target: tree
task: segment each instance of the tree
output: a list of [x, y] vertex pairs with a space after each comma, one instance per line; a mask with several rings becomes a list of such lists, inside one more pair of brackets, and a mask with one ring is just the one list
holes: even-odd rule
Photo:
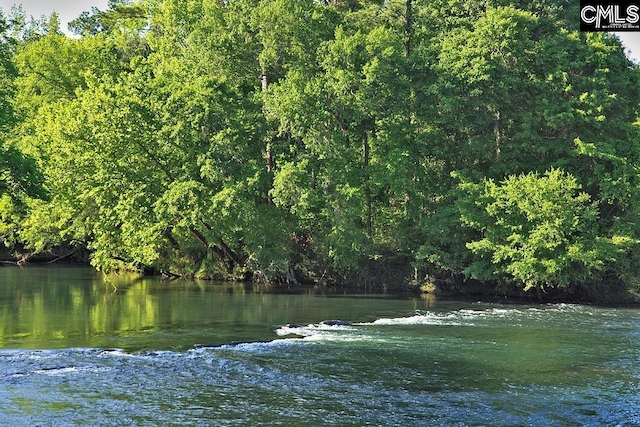
[[[571, 17], [577, 6], [553, 1], [388, 1], [238, 0], [228, 1], [111, 1], [107, 10], [83, 14], [73, 25], [81, 37], [72, 40], [54, 31], [39, 31], [15, 44], [3, 44], [12, 60], [0, 62], [7, 70], [17, 65], [15, 84], [0, 87], [0, 111], [26, 169], [31, 161], [43, 174], [49, 199], [25, 188], [27, 212], [17, 235], [35, 251], [70, 242], [91, 247], [94, 265], [104, 269], [132, 268], [211, 277], [292, 280], [294, 269], [313, 280], [381, 285], [386, 276], [401, 284], [413, 268], [416, 281], [426, 276], [462, 282], [465, 277], [526, 286], [571, 288], [579, 280], [629, 280], [637, 264], [638, 208], [638, 69], [625, 58], [618, 40], [608, 34], [580, 34]], [[568, 204], [577, 216], [573, 223], [566, 209], [553, 210], [542, 199]], [[13, 183], [21, 182], [16, 171], [5, 168]], [[6, 144], [3, 153], [18, 155]]]
[[16, 41], [8, 35], [9, 27], [0, 11], [0, 132], [5, 132], [10, 126], [14, 124], [15, 120], [13, 108], [11, 104], [11, 99], [15, 94], [15, 89], [14, 80], [17, 74], [17, 71], [13, 63], [12, 59], [15, 49]]
[[103, 33], [112, 33], [126, 20], [135, 27], [145, 26], [148, 19], [148, 14], [144, 2], [134, 2], [130, 0], [109, 0], [107, 10], [101, 12], [97, 7], [92, 7], [90, 11], [83, 11], [80, 16], [68, 23], [68, 27], [71, 32], [77, 35], [88, 36], [94, 36]]
[[[360, 274], [363, 266], [379, 254], [401, 248], [406, 251], [404, 227], [417, 220], [408, 207], [417, 201], [417, 183], [420, 175], [420, 146], [416, 141], [409, 102], [412, 98], [403, 32], [399, 32], [381, 17], [370, 16], [367, 8], [354, 12], [362, 21], [351, 15], [344, 18], [344, 24], [337, 27], [332, 39], [322, 43], [317, 51], [318, 66], [303, 66], [289, 71], [285, 78], [270, 88], [266, 104], [269, 116], [278, 120], [281, 134], [299, 142], [292, 156], [277, 168], [272, 194], [276, 204], [288, 210], [298, 219], [305, 241], [312, 240], [322, 259], [330, 260], [329, 267], [340, 274]], [[371, 19], [378, 24], [373, 28], [367, 27]]]
[[12, 245], [17, 242], [17, 236], [18, 224], [25, 214], [27, 199], [32, 198], [42, 198], [47, 197], [42, 187], [43, 179], [33, 158], [25, 155], [7, 141], [8, 134], [17, 121], [11, 100], [15, 95], [15, 86], [14, 81], [17, 75], [17, 71], [12, 60], [16, 45], [16, 41], [8, 35], [9, 28], [1, 13], [0, 16], [0, 242], [6, 245]]
[[604, 267], [592, 278], [615, 277], [627, 269], [638, 231], [634, 227], [636, 214], [628, 203], [637, 194], [636, 177], [637, 130], [633, 125], [637, 117], [638, 69], [626, 59], [618, 41], [608, 34], [581, 34], [566, 24], [565, 11], [543, 4], [533, 7], [487, 7], [476, 21], [468, 21], [458, 32], [445, 32], [434, 69], [438, 76], [434, 89], [439, 99], [434, 132], [444, 166], [442, 180], [450, 185], [442, 190], [440, 202], [423, 223], [424, 243], [418, 254], [430, 268], [467, 272], [470, 264], [476, 265], [478, 253], [469, 253], [466, 244], [477, 239], [469, 229], [461, 229], [460, 218], [454, 215], [456, 200], [466, 197], [458, 193], [456, 181], [446, 175], [464, 176], [466, 181], [480, 183], [488, 179], [500, 182], [523, 174], [540, 173], [557, 167], [571, 174], [598, 207], [598, 219], [592, 224], [601, 238], [624, 242], [611, 252], [598, 252]]
[[464, 182], [461, 187], [468, 192], [468, 198], [459, 202], [463, 224], [480, 231], [482, 238], [466, 243], [475, 256], [473, 262], [464, 272], [474, 279], [521, 284], [525, 289], [552, 287], [566, 287], [588, 280], [602, 270], [613, 249], [613, 242], [597, 235], [597, 207], [581, 189], [575, 178], [557, 169], [553, 169], [540, 176], [536, 173], [509, 177], [498, 184], [491, 180], [485, 180], [482, 186]]

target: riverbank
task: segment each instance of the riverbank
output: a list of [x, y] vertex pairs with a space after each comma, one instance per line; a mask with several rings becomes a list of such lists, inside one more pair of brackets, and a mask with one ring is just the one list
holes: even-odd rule
[[[463, 275], [450, 275], [445, 278], [435, 278], [428, 276], [421, 281], [409, 277], [410, 265], [396, 269], [384, 268], [374, 269], [351, 279], [345, 278], [341, 281], [329, 281], [326, 277], [316, 281], [309, 275], [295, 275], [299, 278], [294, 281], [281, 280], [267, 283], [275, 289], [292, 289], [310, 287], [341, 292], [382, 292], [394, 294], [402, 294], [423, 295], [428, 298], [457, 299], [472, 301], [523, 303], [583, 303], [605, 305], [615, 305], [640, 304], [640, 295], [621, 281], [577, 284], [566, 288], [538, 288], [526, 291], [515, 285], [498, 285], [494, 282], [484, 282], [471, 279], [465, 279]], [[53, 254], [43, 254], [30, 257], [26, 265], [49, 265], [54, 269], [56, 265], [90, 267], [90, 263], [75, 253], [67, 256], [60, 256]], [[228, 283], [266, 283], [253, 280], [221, 280], [217, 278], [198, 277], [174, 274], [169, 275], [154, 271], [139, 272], [140, 277], [162, 277], [166, 280], [195, 280], [209, 282], [222, 281]], [[0, 266], [19, 266], [18, 261], [5, 251], [0, 253]], [[108, 275], [118, 275], [121, 273], [113, 272]]]

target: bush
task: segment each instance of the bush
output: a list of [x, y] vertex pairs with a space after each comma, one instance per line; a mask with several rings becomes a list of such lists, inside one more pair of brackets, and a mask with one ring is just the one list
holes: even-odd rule
[[581, 187], [574, 177], [558, 169], [553, 169], [540, 176], [536, 173], [510, 177], [499, 183], [486, 179], [482, 184], [462, 183], [461, 187], [469, 197], [458, 203], [463, 224], [479, 231], [479, 238], [466, 244], [474, 255], [473, 262], [464, 270], [467, 276], [476, 279], [523, 285], [525, 289], [551, 287], [563, 288], [586, 280], [603, 269], [607, 255], [611, 248], [610, 240], [596, 236], [598, 211], [588, 194], [580, 191]]

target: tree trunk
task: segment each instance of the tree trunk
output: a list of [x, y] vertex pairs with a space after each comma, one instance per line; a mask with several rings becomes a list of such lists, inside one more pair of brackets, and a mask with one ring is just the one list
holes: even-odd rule
[[411, 50], [412, 26], [412, 0], [406, 0], [406, 4], [405, 27], [405, 57], [409, 57]]
[[286, 280], [287, 284], [290, 284], [299, 285], [299, 283], [292, 268], [290, 267], [288, 267], [287, 271], [287, 275]]
[[180, 250], [180, 246], [178, 242], [175, 239], [172, 234], [172, 230], [170, 228], [166, 229], [164, 233], [164, 237], [166, 238], [170, 245], [174, 250], [178, 251]]
[[501, 151], [502, 137], [500, 123], [500, 111], [497, 111], [494, 115], [494, 131], [496, 146], [496, 158], [497, 160], [500, 156]]
[[[267, 141], [265, 149], [267, 175], [269, 178], [270, 183], [269, 188], [271, 188], [273, 180], [273, 175], [275, 168], [275, 163], [274, 156], [272, 150], [272, 141]], [[261, 76], [262, 90], [264, 92], [268, 91], [269, 83], [269, 79], [268, 75], [265, 70]], [[268, 188], [266, 198], [268, 204], [272, 204], [272, 199]]]
[[234, 270], [234, 261], [226, 256], [224, 250], [217, 246], [209, 243], [204, 235], [199, 231], [191, 226], [190, 231], [195, 238], [208, 250], [212, 251], [229, 274]]
[[373, 225], [372, 214], [372, 201], [370, 183], [369, 169], [370, 157], [370, 149], [369, 136], [365, 134], [364, 139], [364, 145], [363, 149], [364, 153], [364, 192], [366, 208], [366, 224], [367, 234], [370, 239], [372, 236], [372, 229]]

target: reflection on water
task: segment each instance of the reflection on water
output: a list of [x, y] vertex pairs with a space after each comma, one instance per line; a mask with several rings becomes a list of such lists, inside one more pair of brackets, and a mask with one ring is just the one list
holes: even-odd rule
[[267, 286], [237, 283], [215, 283], [204, 281], [172, 280], [134, 275], [103, 275], [89, 268], [67, 267], [34, 267], [22, 269], [10, 267], [0, 268], [0, 348], [118, 347], [131, 350], [149, 348], [187, 348], [197, 344], [221, 344], [234, 340], [248, 340], [269, 339], [273, 337], [271, 329], [284, 323], [311, 321], [347, 314], [356, 320], [381, 314], [390, 309], [417, 309], [426, 307], [428, 303], [418, 298], [398, 301], [372, 296], [363, 300], [334, 298], [329, 295], [318, 294], [311, 289], [295, 288], [288, 293], [274, 293]]
[[[589, 426], [640, 426], [640, 310], [633, 308], [608, 308], [574, 305], [519, 305], [476, 303], [378, 295], [325, 294], [299, 288], [281, 294], [260, 286], [152, 279], [132, 276], [103, 277], [89, 269], [57, 268], [0, 268], [0, 425], [341, 425], [418, 426], [430, 425]], [[322, 322], [338, 318], [351, 323]]]

